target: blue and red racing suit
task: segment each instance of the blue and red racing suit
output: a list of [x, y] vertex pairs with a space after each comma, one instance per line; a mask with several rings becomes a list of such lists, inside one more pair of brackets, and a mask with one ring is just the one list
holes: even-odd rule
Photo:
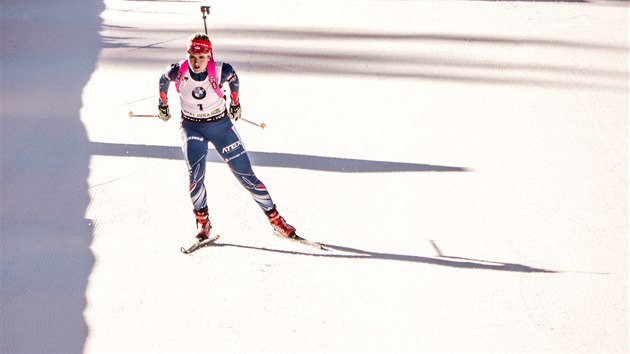
[[189, 62], [185, 60], [169, 66], [159, 80], [160, 100], [159, 105], [164, 106], [163, 98], [165, 99], [171, 82], [175, 82], [181, 104], [181, 131], [183, 142], [183, 151], [187, 164], [189, 175], [189, 187], [190, 195], [195, 212], [207, 208], [207, 197], [205, 185], [206, 157], [208, 150], [208, 143], [212, 143], [216, 150], [229, 167], [236, 178], [251, 194], [253, 198], [265, 212], [272, 210], [274, 206], [272, 199], [264, 184], [254, 174], [248, 154], [236, 129], [227, 114], [225, 97], [221, 90], [222, 85], [227, 82], [233, 97], [238, 97], [239, 80], [232, 66], [227, 63], [215, 62], [211, 59], [208, 64], [208, 70], [196, 75], [189, 67]]

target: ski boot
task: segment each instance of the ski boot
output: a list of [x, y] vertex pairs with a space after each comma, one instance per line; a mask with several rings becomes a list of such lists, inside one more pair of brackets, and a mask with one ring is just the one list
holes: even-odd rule
[[275, 206], [272, 210], [266, 212], [268, 219], [274, 230], [282, 236], [288, 238], [294, 238], [296, 235], [296, 229], [285, 221], [283, 217], [281, 217], [277, 210]]
[[198, 230], [198, 234], [195, 236], [198, 241], [201, 242], [209, 239], [211, 228], [211, 224], [208, 217], [208, 209], [207, 207], [195, 212], [196, 222]]

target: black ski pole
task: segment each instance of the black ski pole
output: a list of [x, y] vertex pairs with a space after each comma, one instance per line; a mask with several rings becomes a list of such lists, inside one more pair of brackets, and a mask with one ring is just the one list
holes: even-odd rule
[[208, 34], [207, 30], [206, 19], [206, 15], [209, 14], [210, 10], [210, 6], [201, 6], [201, 11], [203, 15], [204, 25], [205, 34], [207, 35]]

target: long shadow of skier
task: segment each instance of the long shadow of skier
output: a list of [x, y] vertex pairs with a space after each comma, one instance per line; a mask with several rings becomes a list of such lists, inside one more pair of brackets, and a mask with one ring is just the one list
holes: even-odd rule
[[80, 120], [82, 90], [92, 74], [101, 45], [99, 15], [105, 8], [102, 1], [60, 1], [51, 5], [42, 1], [7, 1], [0, 4], [1, 92], [1, 165], [0, 266], [0, 353], [78, 353], [84, 350], [88, 329], [83, 315], [86, 305], [85, 291], [95, 260], [90, 248], [92, 240], [92, 226], [85, 216], [89, 201], [87, 185], [90, 157], [87, 134]]
[[482, 260], [469, 258], [445, 256], [433, 257], [426, 257], [413, 255], [397, 254], [369, 251], [342, 246], [327, 244], [323, 245], [330, 251], [337, 251], [343, 253], [337, 253], [322, 251], [312, 252], [283, 250], [219, 242], [205, 248], [222, 247], [230, 247], [291, 255], [296, 255], [327, 258], [369, 260], [385, 260], [418, 263], [446, 267], [465, 269], [477, 269], [508, 272], [533, 273], [559, 273], [559, 271], [533, 267], [521, 264]]

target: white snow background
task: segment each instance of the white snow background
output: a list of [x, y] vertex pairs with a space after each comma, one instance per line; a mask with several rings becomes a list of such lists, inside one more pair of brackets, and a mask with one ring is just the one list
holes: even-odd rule
[[[152, 1], [113, 0], [64, 1], [4, 0], [0, 1], [1, 106], [0, 353], [229, 352], [628, 353], [628, 3], [616, 1]], [[212, 150], [208, 159], [207, 183], [213, 231], [221, 235], [218, 245], [187, 256], [178, 249], [192, 242], [195, 229], [185, 164], [181, 154], [176, 90], [169, 93], [174, 120], [129, 118], [126, 113], [156, 114], [158, 78], [167, 66], [182, 59], [189, 34], [204, 30], [200, 5], [212, 6], [207, 22], [217, 60], [230, 62], [240, 76], [243, 117], [268, 124], [264, 130], [240, 121], [236, 124], [259, 177], [266, 184], [283, 216], [305, 237], [327, 244], [331, 251], [320, 251], [276, 237], [261, 211]]]

